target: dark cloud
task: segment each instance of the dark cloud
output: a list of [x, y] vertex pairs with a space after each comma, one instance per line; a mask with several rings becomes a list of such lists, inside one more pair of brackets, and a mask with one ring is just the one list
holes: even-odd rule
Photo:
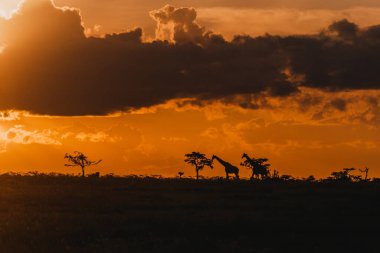
[[347, 101], [341, 98], [336, 98], [331, 101], [331, 106], [336, 109], [340, 111], [345, 111], [347, 107]]
[[378, 89], [380, 84], [377, 68], [380, 62], [380, 27], [371, 27], [362, 31], [349, 21], [336, 22], [328, 29], [335, 34], [326, 33], [316, 36], [268, 36], [253, 38], [246, 36], [237, 36], [230, 42], [225, 41], [221, 35], [212, 34], [196, 23], [196, 11], [191, 8], [175, 8], [170, 6], [151, 12], [152, 17], [157, 21], [157, 32], [160, 37], [166, 37], [169, 41], [142, 42], [143, 31], [138, 28], [132, 31], [119, 34], [107, 35], [103, 38], [85, 38], [79, 10], [56, 8], [47, 0], [27, 1], [20, 12], [10, 20], [0, 22], [1, 36], [0, 40], [7, 45], [6, 49], [0, 56], [0, 68], [1, 92], [0, 109], [12, 109], [25, 110], [40, 114], [63, 115], [99, 115], [116, 111], [155, 105], [174, 98], [192, 97], [202, 101], [222, 100], [249, 108], [256, 108], [257, 105], [233, 98], [234, 96], [247, 97], [257, 96], [264, 93], [268, 96], [288, 96], [299, 91], [299, 87], [311, 87], [330, 91], [362, 89]]
[[118, 41], [123, 43], [127, 42], [128, 43], [140, 43], [142, 42], [142, 38], [143, 32], [141, 28], [136, 28], [135, 30], [123, 33], [115, 34], [107, 34], [104, 38], [108, 41], [113, 41], [117, 42]]
[[338, 36], [345, 40], [351, 40], [355, 39], [359, 31], [359, 27], [354, 23], [350, 22], [346, 19], [342, 19], [344, 20], [337, 21], [332, 23], [329, 27], [329, 31], [335, 32], [339, 35]]
[[331, 91], [369, 89], [380, 89], [380, 79], [377, 73], [377, 67], [380, 63], [380, 31], [379, 26], [374, 26], [363, 29], [359, 29], [357, 25], [346, 20], [335, 22], [329, 27], [329, 32], [334, 32], [337, 34], [323, 33], [317, 36], [290, 36], [281, 38], [283, 48], [287, 52], [290, 62], [290, 68], [293, 74], [297, 76], [302, 76], [304, 80], [301, 86], [316, 88]]

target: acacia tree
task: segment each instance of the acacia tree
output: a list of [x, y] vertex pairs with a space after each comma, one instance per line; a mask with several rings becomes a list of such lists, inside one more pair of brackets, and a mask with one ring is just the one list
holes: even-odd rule
[[245, 161], [241, 162], [241, 164], [240, 165], [245, 167], [251, 170], [252, 172], [251, 178], [249, 179], [253, 180], [255, 176], [258, 178], [261, 176], [261, 179], [267, 178], [270, 173], [269, 171], [269, 167], [272, 166], [266, 162], [268, 162], [268, 159], [266, 158], [250, 158], [247, 156]]
[[331, 177], [330, 178], [334, 180], [346, 182], [359, 181], [360, 181], [361, 176], [355, 176], [350, 174], [351, 172], [357, 170], [354, 168], [344, 168], [342, 171], [334, 172], [331, 173]]
[[82, 153], [78, 151], [74, 151], [74, 155], [68, 154], [66, 152], [64, 159], [67, 159], [69, 163], [65, 164], [66, 167], [81, 167], [82, 171], [82, 177], [86, 176], [85, 175], [85, 167], [91, 166], [99, 164], [102, 160], [96, 161], [96, 162], [88, 160], [87, 156]]
[[185, 158], [185, 162], [195, 167], [196, 173], [196, 178], [198, 181], [199, 177], [199, 171], [203, 169], [206, 166], [210, 167], [212, 170], [213, 168], [212, 162], [213, 163], [212, 159], [207, 158], [204, 154], [197, 152], [193, 152], [189, 154], [185, 154], [186, 160]]

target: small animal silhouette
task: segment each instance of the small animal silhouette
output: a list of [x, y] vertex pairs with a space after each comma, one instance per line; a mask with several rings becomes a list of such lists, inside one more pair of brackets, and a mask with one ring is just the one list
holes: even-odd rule
[[213, 162], [215, 158], [221, 165], [225, 167], [226, 177], [227, 181], [229, 178], [229, 174], [235, 174], [236, 179], [238, 180], [239, 178], [239, 169], [235, 166], [223, 160], [217, 156], [215, 155], [212, 156], [212, 160]]
[[90, 174], [89, 173], [88, 178], [100, 178], [100, 172], [95, 172], [97, 173]]

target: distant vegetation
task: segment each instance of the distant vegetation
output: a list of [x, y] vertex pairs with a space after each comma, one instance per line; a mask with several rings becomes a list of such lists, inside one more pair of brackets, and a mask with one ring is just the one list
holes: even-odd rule
[[[344, 168], [340, 171], [334, 171], [326, 178], [317, 179], [312, 175], [303, 178], [295, 177], [294, 176], [285, 174], [281, 175], [279, 171], [275, 169], [271, 170], [268, 158], [255, 158], [243, 152], [241, 164], [239, 165], [251, 171], [250, 181], [259, 182], [290, 182], [306, 182], [310, 183], [327, 182], [361, 182], [380, 181], [378, 178], [370, 178], [369, 173], [370, 169], [366, 167], [364, 169], [350, 168]], [[193, 152], [191, 153], [185, 154], [185, 162], [195, 168], [195, 176], [196, 180], [205, 179], [202, 175], [198, 174], [206, 167], [214, 168], [213, 164], [215, 159], [218, 160], [221, 165], [225, 167], [227, 180], [229, 179], [228, 174], [232, 173], [236, 175], [235, 179], [240, 180], [238, 174], [240, 169], [214, 155], [209, 159], [205, 154], [198, 152]], [[81, 176], [86, 178], [85, 168], [99, 164], [103, 160], [93, 161], [89, 160], [87, 156], [81, 152], [76, 151], [72, 154], [66, 154], [64, 158], [69, 162], [63, 165], [67, 167], [81, 167]], [[141, 175], [117, 176], [112, 173], [103, 176], [98, 172], [87, 175], [87, 178], [123, 178], [146, 179], [163, 179], [162, 175]], [[11, 172], [3, 174], [9, 176], [32, 176], [55, 177], [75, 177], [75, 174], [55, 173], [46, 174], [35, 171], [31, 172], [25, 173], [17, 173]], [[185, 172], [183, 171], [179, 171], [176, 178], [183, 180], [193, 178], [190, 176], [185, 177]], [[223, 178], [219, 176], [209, 178], [207, 179], [212, 181], [219, 180], [223, 180]], [[243, 177], [242, 181], [247, 181]]]
[[[270, 174], [267, 178], [253, 181], [250, 179], [240, 179], [241, 182], [250, 182], [268, 184], [274, 184], [283, 182], [304, 183], [302, 182], [309, 183], [349, 183], [380, 182], [380, 178], [375, 177], [366, 179], [360, 175], [353, 175], [352, 172], [362, 171], [359, 169], [350, 168], [348, 176], [345, 174], [348, 169], [343, 169], [342, 171], [332, 172], [331, 175], [326, 178], [317, 179], [312, 175], [300, 178], [285, 174], [283, 175]], [[184, 177], [185, 173], [180, 171], [176, 177], [164, 177], [161, 175], [139, 175], [135, 174], [125, 175], [117, 175], [110, 173], [102, 175], [98, 172], [85, 175], [85, 179], [128, 179], [142, 181], [150, 180], [155, 181], [159, 180], [174, 181], [178, 180], [182, 182], [198, 180], [197, 179], [198, 178], [189, 176]], [[69, 174], [52, 172], [53, 173], [44, 173], [36, 171], [33, 171], [24, 173], [16, 172], [9, 172], [0, 174], [0, 177], [9, 177], [20, 178], [24, 177], [53, 178], [78, 178], [78, 174], [73, 173]], [[199, 174], [198, 179], [205, 182], [228, 181], [223, 177], [219, 176], [209, 177], [205, 177]]]

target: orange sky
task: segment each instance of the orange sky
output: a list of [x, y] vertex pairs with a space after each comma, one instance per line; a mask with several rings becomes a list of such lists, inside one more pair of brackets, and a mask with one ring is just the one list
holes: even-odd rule
[[[278, 0], [263, 1], [255, 0], [247, 2], [246, 0], [237, 1], [225, 0], [125, 0], [99, 0], [95, 1], [89, 0], [55, 0], [56, 6], [65, 6], [76, 7], [80, 9], [88, 32], [95, 34], [101, 34], [129, 30], [135, 27], [142, 27], [148, 37], [154, 37], [155, 24], [149, 16], [149, 11], [160, 8], [166, 4], [171, 4], [175, 6], [191, 6], [197, 9], [199, 22], [209, 29], [223, 34], [228, 37], [241, 33], [256, 35], [268, 33], [280, 34], [293, 33], [315, 33], [335, 20], [346, 18], [364, 26], [378, 24], [380, 19], [380, 3], [376, 0], [345, 0], [329, 2], [317, 0], [282, 1]], [[0, 16], [8, 16], [10, 11], [16, 8], [20, 0], [0, 0]]]
[[[242, 152], [246, 152], [257, 157], [267, 157], [274, 168], [287, 175], [327, 177], [332, 171], [347, 167], [370, 167], [370, 176], [380, 177], [380, 137], [379, 133], [380, 113], [380, 86], [369, 84], [363, 89], [350, 89], [355, 83], [337, 91], [329, 91], [310, 85], [283, 97], [270, 96], [257, 100], [258, 106], [245, 106], [245, 97], [237, 93], [234, 98], [226, 97], [222, 91], [214, 98], [203, 103], [194, 101], [192, 90], [184, 96], [164, 96], [156, 101], [154, 95], [141, 105], [138, 100], [125, 105], [135, 107], [123, 111], [118, 102], [108, 109], [108, 102], [99, 100], [95, 91], [88, 94], [97, 98], [95, 105], [86, 105], [94, 100], [83, 100], [83, 104], [74, 98], [71, 103], [58, 107], [53, 103], [64, 103], [66, 98], [54, 98], [55, 92], [65, 92], [65, 88], [58, 85], [65, 80], [66, 69], [59, 69], [62, 76], [49, 72], [45, 73], [45, 68], [32, 68], [24, 62], [26, 57], [37, 59], [39, 64], [54, 66], [56, 51], [61, 51], [61, 41], [82, 41], [80, 34], [102, 36], [106, 33], [127, 31], [136, 27], [143, 27], [146, 41], [156, 38], [171, 38], [176, 35], [166, 26], [157, 31], [157, 23], [149, 15], [149, 11], [158, 10], [167, 3], [183, 6], [195, 6], [198, 16], [194, 29], [199, 33], [201, 25], [230, 39], [236, 34], [247, 34], [254, 36], [269, 33], [281, 35], [296, 34], [316, 34], [332, 22], [344, 18], [348, 18], [362, 27], [380, 24], [380, 5], [375, 1], [344, 1], [340, 4], [317, 4], [321, 1], [269, 1], [267, 5], [255, 0], [249, 5], [242, 1], [123, 1], [55, 0], [57, 6], [66, 5], [80, 8], [84, 26], [83, 32], [75, 15], [71, 13], [70, 25], [79, 30], [75, 33], [67, 29], [56, 20], [53, 12], [45, 15], [36, 15], [35, 23], [20, 19], [11, 25], [0, 23], [0, 43], [3, 37], [3, 51], [0, 55], [0, 66], [8, 68], [8, 72], [0, 73], [0, 89], [10, 95], [4, 98], [1, 107], [5, 109], [0, 118], [0, 172], [13, 171], [31, 171], [79, 173], [77, 169], [64, 167], [64, 153], [79, 150], [95, 160], [104, 159], [99, 166], [90, 170], [103, 173], [130, 174], [159, 174], [172, 177], [179, 171], [185, 171], [186, 175], [194, 175], [194, 170], [183, 162], [185, 152], [200, 151], [210, 156], [215, 154], [236, 165], [240, 164]], [[42, 96], [33, 96], [34, 91], [42, 95], [44, 86], [40, 87], [34, 78], [44, 72], [45, 79], [56, 78], [55, 89]], [[6, 18], [17, 5], [17, 1], [0, 0], [0, 15]], [[223, 168], [217, 165], [213, 171], [207, 168], [202, 174], [209, 176], [224, 176]], [[24, 82], [32, 84], [24, 95], [21, 91]], [[37, 48], [41, 54], [26, 52], [28, 46]], [[185, 39], [197, 41], [196, 35], [186, 34]], [[94, 70], [89, 69], [77, 76], [91, 75]], [[249, 171], [241, 167], [242, 176], [249, 177]], [[105, 81], [104, 95], [108, 96], [107, 84], [114, 79]], [[288, 79], [305, 77], [286, 73]], [[46, 22], [57, 26], [37, 28]], [[358, 78], [358, 86], [370, 81]], [[83, 116], [92, 110], [99, 116]], [[84, 111], [75, 116], [75, 109], [80, 107]], [[140, 62], [124, 63], [133, 68]], [[117, 113], [107, 114], [110, 110], [117, 110]], [[34, 0], [35, 4], [47, 0]], [[60, 45], [57, 49], [48, 44]], [[79, 87], [76, 92], [81, 93], [83, 88]], [[135, 56], [127, 54], [126, 58]], [[162, 90], [171, 89], [165, 86]], [[84, 86], [84, 90], [92, 86]]]

